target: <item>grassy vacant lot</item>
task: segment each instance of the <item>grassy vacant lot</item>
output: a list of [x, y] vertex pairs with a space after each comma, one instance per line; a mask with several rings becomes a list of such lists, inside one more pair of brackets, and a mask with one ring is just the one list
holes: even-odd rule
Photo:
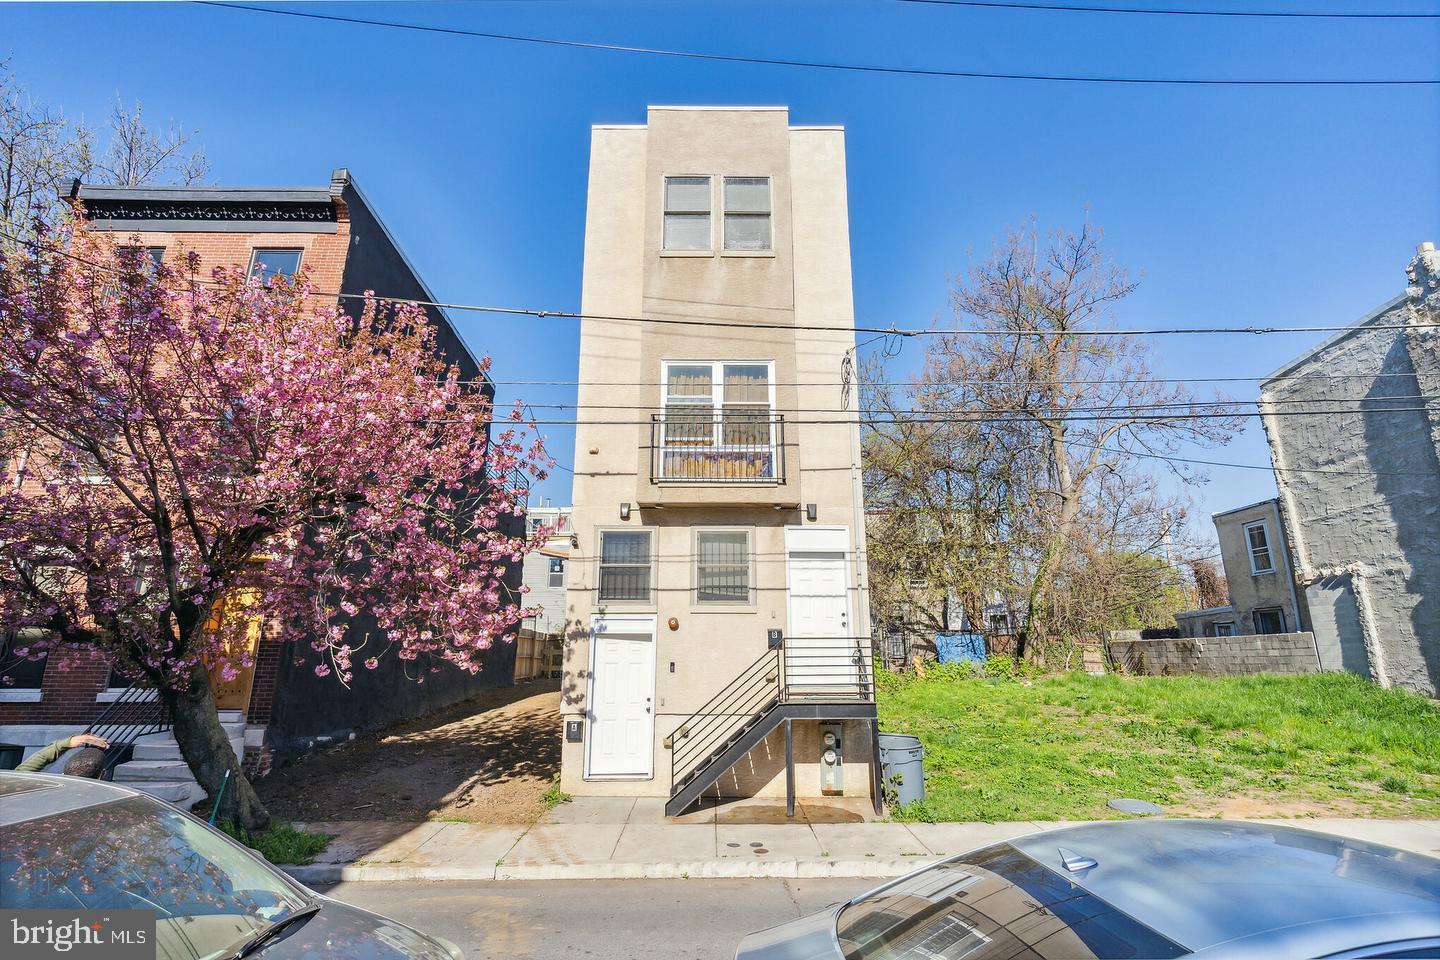
[[1328, 816], [1440, 817], [1440, 709], [1419, 696], [1381, 688], [1349, 674], [1220, 678], [1062, 675], [1027, 679], [981, 679], [945, 667], [918, 678], [883, 675], [879, 706], [882, 730], [919, 735], [926, 749], [927, 799], [896, 812], [897, 818], [926, 821], [1095, 819], [1120, 816], [1104, 805], [1109, 798], [1146, 798], [1180, 815], [1245, 817]]

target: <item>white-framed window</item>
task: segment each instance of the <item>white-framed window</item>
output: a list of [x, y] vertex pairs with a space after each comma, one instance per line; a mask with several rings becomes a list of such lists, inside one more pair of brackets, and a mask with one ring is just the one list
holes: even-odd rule
[[767, 252], [772, 250], [772, 215], [771, 183], [769, 177], [728, 177], [724, 178], [723, 198], [724, 202], [723, 249], [727, 251], [758, 251]]
[[1234, 621], [1224, 621], [1222, 622], [1216, 622], [1213, 627], [1215, 636], [1219, 637], [1226, 636], [1233, 636], [1237, 633]]
[[248, 275], [253, 279], [259, 278], [263, 284], [269, 284], [276, 276], [288, 280], [299, 271], [303, 253], [301, 248], [257, 248], [253, 250]]
[[664, 182], [662, 248], [667, 251], [711, 251], [713, 242], [711, 221], [712, 199], [711, 176], [666, 176]]
[[651, 530], [606, 530], [599, 533], [600, 546], [598, 563], [597, 598], [598, 603], [630, 602], [641, 603], [650, 602], [652, 593], [653, 539]]
[[775, 442], [773, 361], [736, 360], [732, 361], [663, 361], [662, 368], [664, 399], [658, 440], [658, 479], [745, 480], [772, 480], [778, 477]]
[[1264, 520], [1245, 524], [1244, 532], [1252, 575], [1273, 573], [1275, 569], [1268, 532], [1268, 526]]
[[565, 559], [557, 557], [550, 557], [549, 560], [547, 585], [551, 588], [558, 588], [564, 586]]
[[1256, 609], [1253, 613], [1252, 617], [1256, 634], [1278, 634], [1286, 632], [1285, 616], [1282, 608], [1278, 607]]
[[752, 567], [751, 534], [748, 529], [725, 528], [695, 530], [695, 599], [698, 604], [716, 604], [747, 605], [752, 602]]

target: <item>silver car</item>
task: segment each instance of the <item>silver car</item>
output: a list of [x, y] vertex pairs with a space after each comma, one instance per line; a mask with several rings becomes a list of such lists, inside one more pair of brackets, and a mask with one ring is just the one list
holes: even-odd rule
[[1440, 860], [1380, 845], [1287, 827], [1209, 820], [1146, 820], [1087, 825], [1045, 832], [981, 848], [918, 871], [825, 911], [748, 936], [739, 946], [736, 960], [1048, 960], [1052, 958], [1297, 957], [1392, 958], [1440, 957]]
[[343, 958], [347, 960], [463, 960], [460, 949], [447, 942], [309, 890], [212, 827], [170, 805], [116, 784], [70, 777], [0, 771], [0, 907], [71, 910], [145, 909], [156, 913], [156, 957], [165, 960], [235, 960], [251, 956], [270, 958]]

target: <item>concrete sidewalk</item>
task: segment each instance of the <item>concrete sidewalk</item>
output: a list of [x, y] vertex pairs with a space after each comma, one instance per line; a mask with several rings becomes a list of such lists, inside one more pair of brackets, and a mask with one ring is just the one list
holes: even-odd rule
[[[677, 818], [666, 818], [659, 799], [586, 798], [557, 806], [531, 826], [500, 826], [454, 822], [400, 823], [377, 821], [344, 821], [304, 824], [337, 836], [312, 865], [284, 868], [306, 884], [346, 881], [741, 878], [886, 878], [898, 876], [938, 859], [997, 841], [1066, 825], [1058, 822], [942, 823], [866, 822], [860, 808], [829, 800], [812, 807], [801, 806], [794, 821], [775, 815], [774, 803], [728, 804]], [[1288, 825], [1377, 842], [1440, 857], [1440, 820], [1303, 819], [1254, 821]]]

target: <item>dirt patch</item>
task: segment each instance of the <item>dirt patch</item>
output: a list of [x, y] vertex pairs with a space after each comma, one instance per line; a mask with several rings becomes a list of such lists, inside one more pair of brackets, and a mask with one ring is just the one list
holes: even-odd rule
[[1375, 815], [1373, 807], [1363, 803], [1339, 798], [1324, 800], [1288, 799], [1281, 800], [1263, 795], [1253, 796], [1239, 795], [1225, 798], [1196, 798], [1166, 808], [1166, 814], [1171, 816], [1218, 817], [1226, 819], [1278, 819], [1320, 817], [1325, 818], [1366, 817]]
[[416, 821], [435, 819], [502, 824], [532, 823], [543, 811], [541, 796], [559, 771], [560, 747], [558, 682], [539, 681], [493, 690], [429, 716], [407, 722], [306, 757], [257, 781], [255, 786], [273, 817], [301, 821], [358, 819]]

